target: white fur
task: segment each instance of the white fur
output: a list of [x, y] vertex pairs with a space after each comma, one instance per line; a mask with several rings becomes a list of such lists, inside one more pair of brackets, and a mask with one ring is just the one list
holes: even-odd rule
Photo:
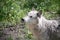
[[52, 30], [56, 30], [54, 29], [58, 27], [58, 22], [55, 20], [48, 20], [44, 17], [41, 15], [41, 18], [38, 17], [38, 24], [39, 28], [44, 28], [45, 30], [48, 26], [48, 28], [52, 28]]
[[35, 10], [32, 11], [28, 12], [28, 15], [23, 18], [26, 22], [28, 22], [32, 19], [30, 17], [31, 15], [34, 19], [35, 18], [37, 13], [39, 12]]
[[[41, 17], [38, 17], [37, 16], [36, 14], [39, 12], [35, 10], [33, 10], [27, 13], [29, 14], [25, 17], [24, 18], [25, 21], [27, 22], [32, 21], [33, 18], [37, 17], [37, 19], [38, 19], [38, 24], [37, 24], [40, 30], [42, 28], [47, 29], [48, 26], [50, 28], [51, 26], [52, 30], [56, 30], [54, 29], [58, 27], [58, 22], [55, 20], [48, 20], [43, 16], [41, 14]], [[32, 16], [32, 18], [28, 17], [31, 16]]]
[[36, 14], [39, 12], [35, 10], [31, 11], [28, 13], [28, 16], [31, 16], [36, 17]]
[[[36, 20], [33, 18], [37, 17], [37, 18], [36, 18], [38, 21], [37, 25], [38, 25], [37, 29], [42, 31], [40, 31], [40, 37], [42, 37], [38, 40], [48, 40], [49, 38], [48, 33], [47, 35], [48, 28], [51, 28], [53, 32], [54, 31], [57, 29], [54, 29], [58, 27], [58, 22], [55, 20], [48, 20], [43, 16], [41, 14], [41, 17], [38, 17], [37, 16], [36, 13], [37, 15], [38, 11], [34, 10], [27, 13], [29, 14], [25, 17], [24, 18], [25, 21], [27, 22], [32, 21], [33, 23], [34, 21], [33, 22], [32, 19]], [[31, 18], [28, 16], [32, 16], [32, 18]]]

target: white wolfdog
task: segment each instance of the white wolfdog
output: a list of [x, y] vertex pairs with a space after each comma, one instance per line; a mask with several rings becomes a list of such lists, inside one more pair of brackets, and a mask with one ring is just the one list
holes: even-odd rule
[[[27, 24], [29, 28], [32, 32], [34, 36], [35, 38], [36, 36], [36, 40], [60, 40], [60, 34], [59, 27], [60, 29], [58, 21], [54, 20], [48, 20], [42, 15], [42, 11], [41, 10], [39, 11], [33, 10], [29, 12], [28, 12], [27, 16], [23, 17], [22, 21], [26, 23]], [[47, 16], [48, 16], [48, 15], [47, 14]]]

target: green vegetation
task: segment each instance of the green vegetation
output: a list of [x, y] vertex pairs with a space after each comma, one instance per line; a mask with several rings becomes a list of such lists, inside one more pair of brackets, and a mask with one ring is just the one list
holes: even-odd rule
[[59, 15], [60, 7], [59, 9], [60, 5], [60, 0], [0, 0], [0, 21], [4, 21], [5, 23], [8, 22], [13, 23], [13, 24], [21, 20], [19, 19], [24, 16], [29, 10], [31, 10], [32, 7], [34, 7], [38, 10], [42, 9], [42, 10], [46, 12], [47, 11], [58, 12]]
[[11, 36], [10, 36], [5, 40], [13, 40]]
[[[27, 14], [27, 12], [31, 10], [33, 6], [36, 10], [42, 10], [44, 16], [48, 19], [54, 19], [58, 17], [59, 17], [60, 13], [60, 0], [0, 0], [0, 29], [2, 27], [3, 29], [3, 26], [10, 25], [16, 25], [14, 24], [20, 23], [20, 19]], [[27, 33], [26, 37], [30, 39], [33, 38], [31, 36], [32, 34]], [[9, 37], [8, 40], [11, 40]], [[48, 12], [50, 13], [45, 13]], [[26, 40], [28, 40], [27, 38]], [[56, 13], [53, 13], [54, 12]], [[2, 24], [4, 25], [1, 25]]]

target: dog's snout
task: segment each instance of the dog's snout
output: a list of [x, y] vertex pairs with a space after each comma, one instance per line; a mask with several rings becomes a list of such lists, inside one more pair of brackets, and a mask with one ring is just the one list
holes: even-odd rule
[[24, 19], [22, 17], [21, 22], [24, 22]]

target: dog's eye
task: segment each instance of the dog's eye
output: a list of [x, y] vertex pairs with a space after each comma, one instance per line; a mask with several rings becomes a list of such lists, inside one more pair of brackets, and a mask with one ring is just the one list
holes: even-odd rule
[[38, 16], [40, 16], [38, 12], [37, 15]]
[[32, 16], [28, 16], [31, 18], [32, 18]]

